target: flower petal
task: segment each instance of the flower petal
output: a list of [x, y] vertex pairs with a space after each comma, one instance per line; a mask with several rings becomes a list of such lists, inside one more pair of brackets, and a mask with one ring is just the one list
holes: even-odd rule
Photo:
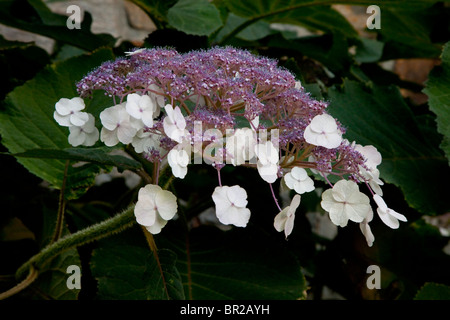
[[177, 198], [170, 191], [164, 190], [160, 190], [162, 191], [157, 192], [155, 198], [155, 202], [157, 209], [158, 212], [161, 217], [166, 220], [169, 220], [173, 218], [177, 212], [178, 207], [177, 202]]
[[285, 229], [285, 225], [288, 218], [287, 217], [287, 211], [289, 210], [289, 206], [285, 208], [275, 216], [274, 221], [274, 228], [279, 232], [283, 231]]
[[240, 187], [240, 186], [234, 185], [236, 186], [229, 187], [227, 190], [227, 196], [230, 202], [233, 204], [238, 207], [245, 207], [248, 203], [246, 190]]

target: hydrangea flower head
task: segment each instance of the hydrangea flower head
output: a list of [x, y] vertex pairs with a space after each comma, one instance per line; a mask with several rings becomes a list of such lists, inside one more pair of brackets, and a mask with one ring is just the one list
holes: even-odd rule
[[[307, 174], [306, 168], [332, 187], [322, 193], [321, 207], [328, 212], [332, 223], [344, 227], [349, 221], [358, 222], [369, 246], [374, 238], [369, 226], [373, 214], [368, 196], [359, 191], [358, 182], [367, 185], [377, 204], [379, 217], [391, 227], [398, 227], [398, 221], [406, 218], [387, 207], [381, 198], [383, 185], [378, 168], [382, 159], [375, 146], [364, 146], [344, 140], [345, 128], [327, 112], [328, 102], [314, 100], [290, 71], [279, 66], [276, 60], [253, 54], [245, 50], [229, 47], [216, 47], [206, 50], [197, 50], [182, 54], [171, 48], [134, 49], [113, 61], [107, 61], [81, 79], [77, 84], [78, 98], [62, 99], [56, 103], [54, 116], [60, 125], [69, 127], [71, 145], [91, 146], [97, 138], [95, 125], [84, 109], [83, 98], [91, 97], [95, 90], [101, 90], [113, 100], [100, 114], [101, 125], [100, 139], [106, 146], [131, 145], [138, 156], [153, 163], [152, 179], [158, 184], [159, 171], [169, 165], [173, 176], [183, 179], [186, 175], [188, 164], [202, 157], [201, 162], [214, 167], [218, 174], [218, 185], [212, 195], [219, 222], [240, 227], [247, 226], [251, 213], [247, 206], [247, 192], [239, 186], [222, 186], [220, 172], [225, 165], [244, 166], [258, 171], [264, 183], [271, 185], [279, 179], [299, 195], [314, 190], [314, 181]], [[155, 197], [149, 195], [161, 192], [149, 187], [138, 200], [137, 219], [152, 227], [152, 232], [159, 232], [169, 216], [154, 209]], [[286, 237], [292, 230], [294, 214], [300, 198], [295, 195], [289, 208], [280, 209], [274, 224], [277, 230], [284, 230]], [[330, 181], [333, 175], [341, 179], [333, 185]], [[276, 197], [271, 189], [276, 204]]]

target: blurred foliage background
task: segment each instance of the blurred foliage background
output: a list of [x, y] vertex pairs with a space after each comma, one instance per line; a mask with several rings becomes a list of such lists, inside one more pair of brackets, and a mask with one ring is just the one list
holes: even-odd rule
[[[182, 201], [185, 221], [171, 222], [156, 239], [167, 285], [162, 289], [157, 266], [137, 226], [107, 238], [69, 249], [46, 264], [36, 281], [11, 299], [279, 299], [449, 299], [449, 238], [450, 72], [450, 6], [448, 1], [415, 1], [225, 0], [184, 0], [76, 1], [7, 0], [0, 2], [0, 94], [1, 174], [2, 180], [0, 228], [0, 292], [16, 284], [16, 271], [22, 264], [52, 241], [60, 199], [60, 188], [65, 186], [66, 208], [63, 233], [70, 234], [111, 217], [135, 201], [141, 180], [130, 172], [136, 164], [110, 158], [98, 161], [97, 155], [25, 154], [31, 150], [68, 150], [67, 132], [52, 119], [54, 105], [60, 97], [76, 97], [75, 83], [95, 67], [136, 47], [174, 47], [180, 52], [230, 45], [276, 59], [296, 76], [311, 95], [330, 102], [329, 112], [348, 128], [345, 138], [363, 145], [375, 145], [384, 158], [380, 168], [386, 202], [409, 219], [397, 230], [391, 230], [376, 219], [371, 223], [375, 238], [374, 246], [369, 248], [357, 224], [342, 228], [333, 227], [320, 207], [320, 196], [314, 193], [304, 195], [296, 216], [294, 231], [288, 241], [273, 229], [273, 217], [277, 210], [267, 187], [253, 171], [226, 166], [222, 175], [224, 184], [238, 184], [247, 190], [252, 217], [248, 229], [221, 231], [207, 217], [212, 204], [210, 196], [216, 184], [215, 174], [210, 167], [192, 166], [185, 180], [175, 180], [172, 187]], [[82, 290], [68, 290], [66, 267], [74, 264], [82, 267]], [[379, 265], [381, 270], [381, 290], [371, 290], [366, 287], [368, 265]], [[70, 3], [82, 8], [81, 29], [69, 29], [66, 24], [71, 12], [65, 12]], [[365, 11], [372, 4], [380, 7], [380, 29], [369, 29], [365, 23], [373, 13]], [[86, 106], [95, 113], [112, 103], [100, 93]], [[67, 161], [86, 160], [87, 165], [65, 167]], [[104, 10], [104, 25], [93, 16]]]

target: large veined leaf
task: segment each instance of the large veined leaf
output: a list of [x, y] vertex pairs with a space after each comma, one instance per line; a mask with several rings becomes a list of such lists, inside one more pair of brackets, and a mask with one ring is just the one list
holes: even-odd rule
[[[176, 257], [171, 251], [163, 249], [158, 251], [159, 266], [157, 261], [149, 248], [146, 244], [145, 240], [138, 226], [120, 234], [99, 242], [100, 244], [99, 248], [95, 250], [92, 259], [92, 270], [93, 274], [98, 281], [98, 289], [99, 299], [153, 300], [184, 299], [184, 294], [180, 276], [175, 266]], [[163, 271], [163, 275], [161, 275], [160, 266]]]
[[137, 161], [121, 155], [114, 155], [108, 154], [109, 148], [99, 147], [101, 148], [70, 148], [62, 150], [58, 149], [36, 149], [30, 150], [20, 153], [13, 154], [13, 156], [21, 158], [54, 159], [62, 159], [74, 161], [82, 161], [95, 163], [100, 165], [116, 167], [121, 170], [130, 169], [138, 169], [143, 166]]
[[203, 36], [204, 35], [209, 35], [222, 26], [222, 23], [219, 10], [207, 0], [179, 0], [175, 5], [168, 10], [167, 18], [170, 24], [177, 29], [188, 34]]
[[414, 298], [414, 300], [450, 300], [450, 287], [446, 285], [428, 282], [419, 290], [417, 294]]
[[348, 21], [339, 13], [325, 3], [301, 0], [280, 1], [262, 0], [250, 1], [226, 0], [225, 2], [229, 10], [236, 15], [249, 19], [245, 23], [247, 26], [261, 19], [271, 22], [277, 22], [303, 26], [315, 30], [319, 30], [332, 33], [338, 32], [350, 37], [357, 36], [356, 32]]
[[[108, 49], [102, 49], [91, 54], [77, 57], [52, 65], [41, 72], [34, 78], [14, 90], [8, 95], [0, 112], [0, 132], [2, 139], [2, 143], [12, 153], [19, 153], [34, 149], [64, 149], [70, 147], [67, 138], [69, 133], [67, 128], [59, 126], [53, 117], [55, 103], [62, 97], [70, 98], [77, 96], [75, 85], [86, 73], [103, 62], [113, 58], [112, 52]], [[62, 186], [66, 162], [65, 160], [49, 159], [18, 158], [19, 162], [35, 175], [47, 181], [52, 185], [58, 188]], [[69, 183], [67, 189], [74, 187], [81, 188], [82, 186], [86, 187], [93, 181], [94, 175], [98, 170], [98, 166], [86, 165], [78, 168], [69, 166]], [[87, 111], [91, 113], [90, 106], [95, 104], [94, 109], [98, 109], [98, 105], [108, 106], [111, 102], [100, 95], [93, 100], [86, 100]]]
[[439, 134], [440, 133], [444, 136], [440, 146], [445, 153], [450, 163], [450, 42], [445, 45], [441, 56], [442, 64], [431, 71], [423, 93], [428, 94], [429, 100], [429, 104], [430, 110], [434, 112], [437, 116], [436, 120]]
[[92, 271], [98, 281], [99, 299], [191, 299], [195, 300], [208, 299], [294, 299], [303, 298], [306, 285], [297, 260], [283, 248], [273, 244], [267, 236], [246, 230], [239, 232], [224, 233], [216, 228], [199, 228], [190, 233], [188, 242], [183, 231], [176, 229], [172, 229], [173, 225], [164, 227], [162, 234], [155, 237], [159, 249], [158, 254], [165, 279], [161, 278], [161, 271], [144, 240], [138, 226], [101, 242], [99, 248], [95, 250], [92, 259]]
[[441, 214], [449, 210], [445, 188], [439, 188], [441, 181], [446, 181], [449, 177], [449, 168], [446, 159], [437, 146], [433, 145], [422, 133], [412, 113], [401, 96], [397, 87], [391, 86], [387, 87], [373, 84], [370, 88], [356, 81], [345, 80], [342, 87], [333, 87], [328, 91], [330, 101], [329, 112], [338, 119], [347, 129], [346, 138], [363, 145], [374, 145], [382, 155], [383, 161], [379, 167], [382, 179], [397, 186], [403, 191], [406, 200], [410, 206], [425, 214]]
[[[182, 277], [186, 298], [195, 300], [210, 299], [293, 299], [304, 298], [306, 284], [297, 261], [284, 247], [277, 245], [265, 234], [260, 234], [248, 227], [244, 230], [237, 230], [229, 232], [224, 232], [212, 227], [196, 228], [190, 232], [188, 237], [170, 238], [164, 239], [161, 243], [177, 254], [177, 267]], [[182, 231], [177, 233], [183, 235]]]

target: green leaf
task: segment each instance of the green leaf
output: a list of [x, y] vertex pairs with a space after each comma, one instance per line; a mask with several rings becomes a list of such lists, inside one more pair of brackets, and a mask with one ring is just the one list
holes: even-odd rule
[[111, 155], [107, 153], [112, 150], [101, 147], [99, 148], [70, 148], [61, 150], [57, 149], [33, 149], [20, 153], [12, 154], [13, 156], [21, 158], [55, 159], [59, 159], [90, 162], [106, 166], [114, 166], [121, 170], [134, 170], [139, 169], [143, 166], [138, 161], [119, 155]]
[[425, 283], [423, 287], [419, 290], [414, 299], [415, 300], [450, 300], [450, 286], [445, 285], [443, 284], [433, 283], [427, 282], [429, 283]]
[[163, 1], [157, 0], [129, 0], [141, 8], [146, 12], [157, 27], [159, 29], [165, 26], [168, 22], [167, 17], [167, 13], [170, 7], [172, 7], [178, 0], [167, 0]]
[[440, 53], [441, 43], [439, 43], [440, 33], [446, 35], [442, 41], [447, 41], [448, 37], [448, 28], [449, 14], [445, 7], [430, 1], [423, 1], [422, 3], [418, 2], [407, 6], [388, 6], [380, 5], [381, 11], [381, 29], [376, 31], [379, 33], [378, 40], [382, 40], [385, 44], [385, 49], [383, 53], [383, 60], [388, 60], [402, 58], [415, 58], [419, 57], [430, 58], [437, 58]]
[[210, 299], [293, 299], [304, 298], [306, 283], [296, 259], [283, 246], [272, 241], [268, 235], [260, 233], [248, 227], [244, 230], [236, 230], [224, 232], [212, 227], [194, 228], [189, 234], [189, 238], [179, 237], [174, 237], [175, 234], [182, 235], [180, 231], [167, 229], [165, 234], [171, 234], [167, 238], [163, 236], [156, 239], [162, 241], [158, 246], [165, 246], [178, 255], [177, 267], [182, 277], [186, 298], [195, 300]]
[[320, 62], [333, 72], [341, 72], [352, 62], [348, 52], [348, 43], [343, 34], [339, 33], [329, 34], [319, 36], [301, 37], [302, 38], [288, 40], [277, 36], [272, 36], [267, 45], [271, 47], [281, 48], [287, 50], [294, 50], [299, 52], [303, 55]]
[[[244, 40], [253, 41], [263, 38], [271, 34], [276, 33], [276, 31], [270, 28], [270, 24], [264, 21], [257, 21], [246, 28], [236, 35], [236, 37]], [[232, 32], [235, 28], [244, 23], [247, 19], [238, 16], [230, 12], [224, 26], [218, 33], [216, 37], [216, 42], [220, 42], [228, 33]]]
[[92, 272], [94, 276], [98, 281], [98, 290], [99, 298], [104, 299], [112, 299], [145, 300], [149, 299], [162, 300], [168, 299], [167, 293], [170, 299], [184, 299], [184, 294], [182, 288], [181, 280], [175, 265], [176, 256], [170, 251], [163, 249], [158, 251], [162, 269], [163, 269], [164, 279], [162, 277], [156, 260], [146, 243], [139, 227], [135, 227], [120, 234], [99, 242], [99, 248], [94, 250], [92, 261]]
[[441, 57], [442, 61], [441, 65], [436, 67], [430, 72], [429, 77], [426, 83], [426, 88], [422, 91], [427, 95], [429, 99], [428, 103], [431, 111], [432, 111], [437, 115], [436, 119], [438, 132], [444, 136], [440, 147], [445, 153], [450, 165], [450, 41], [444, 47]]
[[238, 33], [254, 22], [262, 19], [269, 22], [277, 22], [303, 26], [313, 30], [319, 30], [331, 33], [339, 32], [348, 37], [355, 37], [357, 34], [349, 22], [339, 13], [325, 3], [301, 0], [296, 0], [284, 1], [280, 0], [276, 1], [268, 0], [242, 1], [238, 0], [226, 0], [225, 2], [229, 10], [236, 15], [249, 19], [246, 22], [229, 34], [228, 38]]
[[[0, 133], [2, 137], [2, 144], [12, 153], [18, 153], [34, 149], [65, 149], [70, 147], [67, 140], [68, 134], [67, 128], [59, 126], [53, 117], [55, 103], [62, 97], [70, 98], [77, 96], [75, 85], [86, 73], [106, 60], [114, 58], [110, 49], [102, 49], [91, 54], [70, 59], [50, 66], [37, 74], [35, 78], [18, 87], [7, 96], [4, 106], [0, 112]], [[20, 158], [17, 160], [32, 173], [48, 182], [57, 188], [61, 187], [64, 175], [65, 161], [56, 159], [42, 159]], [[76, 188], [84, 189], [92, 184], [95, 174], [99, 170], [98, 166], [87, 165], [79, 168], [70, 167], [67, 189]], [[99, 97], [98, 103], [102, 102], [106, 106], [111, 103], [107, 97]], [[87, 109], [90, 113], [91, 101], [87, 100]]]
[[334, 86], [329, 91], [329, 112], [339, 120], [347, 129], [346, 138], [363, 145], [374, 145], [382, 155], [383, 161], [379, 167], [382, 179], [399, 187], [403, 192], [406, 200], [410, 206], [423, 213], [430, 214], [442, 214], [449, 209], [448, 202], [441, 200], [446, 198], [446, 189], [438, 187], [442, 181], [446, 181], [450, 176], [448, 164], [438, 147], [433, 145], [422, 133], [413, 115], [396, 87], [392, 86], [387, 87], [373, 84], [369, 88], [355, 81], [346, 80], [341, 88]]
[[188, 34], [202, 36], [206, 36], [211, 34], [223, 25], [222, 23], [219, 10], [207, 0], [179, 0], [175, 5], [168, 10], [167, 18], [171, 26], [175, 27], [175, 28]]
[[369, 63], [379, 61], [382, 56], [384, 45], [384, 43], [373, 39], [361, 38], [357, 45], [356, 49], [355, 60], [359, 63]]

